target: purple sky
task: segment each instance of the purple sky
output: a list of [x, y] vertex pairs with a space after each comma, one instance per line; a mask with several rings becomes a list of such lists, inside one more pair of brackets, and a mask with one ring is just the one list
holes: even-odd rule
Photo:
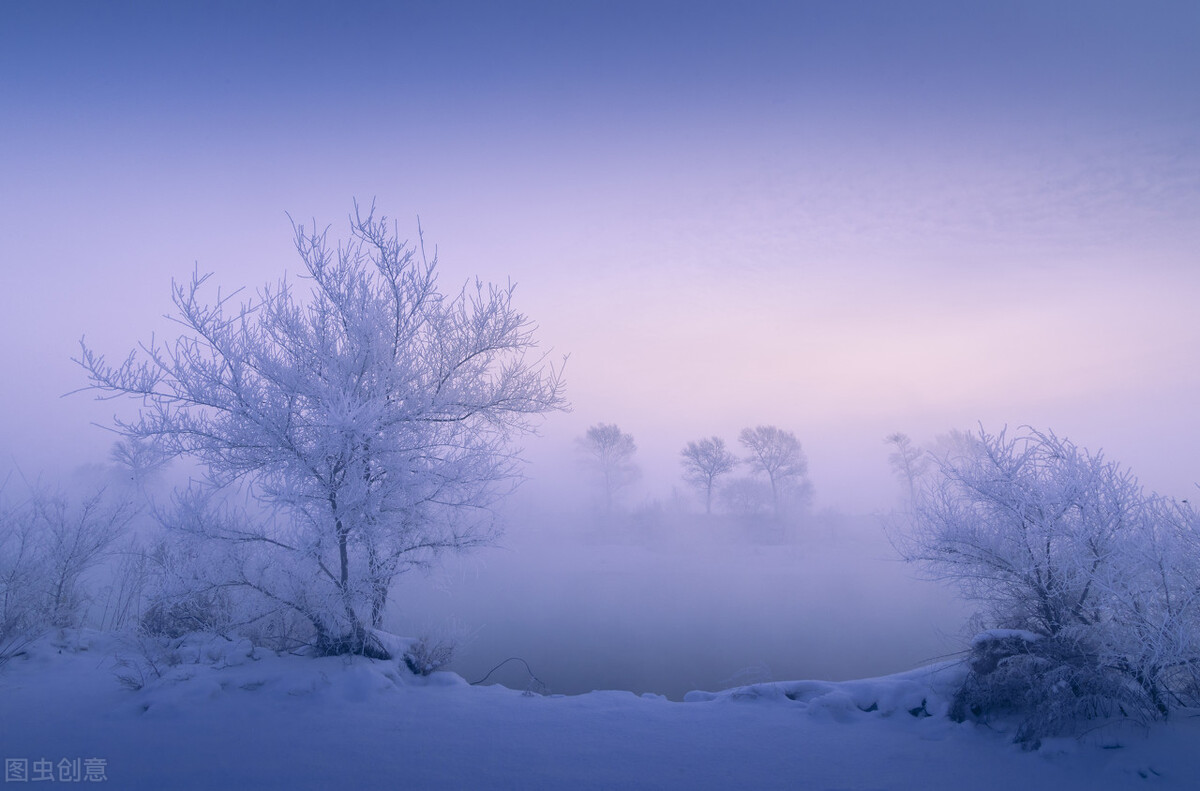
[[444, 283], [512, 277], [547, 346], [571, 355], [567, 381], [575, 412], [550, 419], [533, 453], [546, 459], [595, 421], [616, 422], [640, 440], [646, 496], [668, 496], [685, 441], [769, 421], [796, 432], [808, 451], [818, 505], [881, 509], [895, 497], [881, 437], [900, 429], [922, 440], [953, 427], [1035, 424], [1129, 464], [1150, 487], [1185, 498], [1200, 475], [1200, 90], [1200, 7], [1191, 2], [1090, 3], [103, 3], [11, 2], [0, 5], [0, 334], [0, 449], [29, 472], [103, 459], [110, 439], [88, 423], [105, 420], [114, 406], [58, 396], [85, 383], [70, 358], [81, 335], [116, 358], [163, 323], [170, 278], [186, 276], [195, 261], [227, 287], [257, 285], [296, 267], [286, 212], [343, 230], [352, 198], [370, 201], [439, 247]]

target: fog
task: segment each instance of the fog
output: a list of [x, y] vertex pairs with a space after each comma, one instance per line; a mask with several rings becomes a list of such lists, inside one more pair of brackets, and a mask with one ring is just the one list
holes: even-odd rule
[[398, 586], [395, 631], [457, 642], [456, 670], [476, 682], [507, 657], [521, 657], [529, 666], [512, 661], [490, 678], [514, 688], [573, 694], [599, 689], [621, 689], [662, 694], [677, 700], [692, 689], [721, 689], [740, 684], [799, 678], [841, 679], [872, 677], [923, 665], [962, 650], [966, 610], [945, 588], [918, 580], [898, 558], [874, 519], [824, 515], [784, 529], [766, 522], [748, 525], [647, 509], [615, 524], [565, 514], [545, 524], [515, 523], [500, 547], [448, 562], [428, 577], [416, 572]]
[[[983, 9], [942, 3], [729, 5], [375, 4], [362, 16], [303, 2], [291, 13], [223, 6], [165, 9], [12, 3], [0, 13], [0, 90], [6, 109], [1, 154], [0, 437], [4, 465], [27, 478], [62, 483], [81, 465], [104, 463], [115, 436], [102, 428], [133, 405], [93, 401], [73, 357], [80, 337], [115, 360], [153, 333], [170, 338], [170, 280], [210, 270], [225, 291], [257, 287], [297, 268], [289, 216], [344, 235], [353, 199], [371, 202], [438, 254], [445, 289], [474, 279], [517, 283], [517, 303], [537, 324], [542, 347], [565, 362], [570, 412], [552, 415], [524, 444], [528, 479], [504, 510], [501, 544], [404, 577], [394, 599], [391, 628], [455, 638], [458, 670], [473, 681], [508, 656], [521, 656], [552, 692], [614, 687], [672, 695], [762, 678], [846, 678], [901, 670], [961, 648], [967, 607], [899, 562], [881, 526], [901, 497], [882, 438], [899, 430], [924, 443], [949, 429], [1047, 427], [1130, 467], [1151, 490], [1187, 498], [1199, 479], [1200, 297], [1200, 100], [1195, 7], [1168, 3], [1157, 13], [1030, 3]], [[805, 450], [815, 499], [785, 530], [720, 514], [711, 519], [680, 477], [679, 452], [686, 442], [718, 434], [736, 451], [739, 430], [768, 423], [795, 433]], [[615, 423], [635, 437], [642, 475], [607, 521], [597, 515], [594, 482], [579, 462], [576, 439], [596, 422]], [[521, 687], [529, 678], [511, 664], [492, 678]]]

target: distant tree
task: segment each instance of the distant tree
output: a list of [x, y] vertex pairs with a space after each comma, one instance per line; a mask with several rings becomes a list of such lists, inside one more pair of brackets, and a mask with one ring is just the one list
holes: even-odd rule
[[719, 498], [728, 512], [741, 517], [756, 517], [770, 512], [772, 506], [769, 486], [760, 478], [745, 476], [736, 476], [723, 483], [718, 492]]
[[907, 491], [909, 505], [915, 500], [918, 480], [928, 469], [930, 461], [928, 457], [906, 434], [897, 432], [887, 436], [884, 441], [893, 448], [887, 459], [893, 471]]
[[110, 460], [126, 473], [127, 477], [136, 487], [143, 488], [166, 466], [168, 460], [160, 449], [151, 442], [123, 438], [114, 443], [110, 451]]
[[[136, 420], [116, 420], [117, 429], [133, 442], [148, 442], [169, 456], [194, 457], [209, 473], [199, 489], [181, 496], [173, 526], [212, 548], [208, 571], [213, 589], [238, 589], [274, 608], [290, 608], [310, 623], [316, 648], [325, 653], [386, 652], [369, 630], [380, 625], [395, 577], [409, 567], [429, 562], [436, 552], [474, 547], [493, 536], [492, 506], [516, 484], [519, 464], [510, 439], [532, 429], [536, 417], [565, 405], [559, 372], [537, 353], [532, 322], [513, 306], [513, 288], [471, 284], [456, 294], [443, 294], [437, 284], [436, 260], [397, 238], [387, 218], [361, 214], [357, 205], [350, 219], [351, 240], [331, 246], [324, 233], [294, 226], [296, 247], [310, 288], [303, 294], [284, 278], [237, 306], [229, 293], [205, 299], [206, 274], [171, 286], [181, 335], [168, 345], [146, 344], [114, 367], [84, 343], [79, 360], [100, 398], [132, 397], [140, 403]], [[238, 491], [248, 494], [251, 507], [231, 508]]]
[[706, 514], [711, 514], [712, 499], [717, 479], [735, 469], [738, 463], [737, 457], [727, 449], [723, 440], [716, 436], [695, 441], [689, 442], [681, 452], [685, 481], [702, 492], [705, 496]]
[[765, 474], [770, 484], [773, 508], [776, 515], [782, 513], [782, 502], [787, 494], [806, 495], [809, 488], [805, 479], [807, 472], [807, 461], [800, 444], [794, 434], [769, 425], [743, 429], [739, 436], [739, 441], [749, 452], [745, 461], [754, 472]]
[[637, 447], [632, 435], [623, 433], [617, 425], [600, 423], [589, 428], [583, 437], [577, 442], [584, 453], [587, 463], [599, 473], [603, 485], [605, 513], [612, 513], [615, 498], [619, 490], [635, 482], [640, 476], [640, 469], [633, 460]]
[[979, 435], [975, 433], [958, 429], [952, 429], [945, 433], [937, 435], [927, 448], [932, 463], [955, 462], [977, 458], [980, 453], [984, 452]]

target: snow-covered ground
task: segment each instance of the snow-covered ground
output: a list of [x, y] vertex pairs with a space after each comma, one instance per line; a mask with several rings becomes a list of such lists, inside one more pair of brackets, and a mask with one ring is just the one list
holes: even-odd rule
[[540, 696], [496, 686], [472, 686], [450, 672], [418, 679], [397, 663], [355, 659], [282, 656], [216, 637], [190, 638], [176, 652], [177, 665], [140, 674], [131, 666], [144, 662], [132, 645], [105, 633], [73, 632], [50, 635], [0, 669], [0, 751], [10, 783], [23, 767], [31, 783], [37, 774], [71, 773], [75, 758], [104, 774], [107, 787], [126, 789], [548, 788], [813, 789], [1090, 789], [1200, 787], [1200, 720], [1184, 719], [1140, 732], [1101, 731], [1085, 741], [1048, 740], [1039, 751], [1022, 751], [1002, 733], [972, 724], [955, 724], [942, 715], [959, 669], [945, 664], [878, 679], [843, 682], [782, 682], [687, 696], [685, 703], [613, 690], [574, 696]]

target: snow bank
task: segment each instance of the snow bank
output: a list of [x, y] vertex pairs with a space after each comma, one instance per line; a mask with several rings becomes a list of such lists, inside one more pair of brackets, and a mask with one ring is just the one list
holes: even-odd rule
[[435, 672], [425, 676], [414, 675], [405, 665], [404, 657], [416, 641], [378, 631], [374, 636], [396, 659], [384, 661], [357, 656], [312, 657], [281, 654], [255, 647], [247, 640], [198, 633], [169, 641], [139, 640], [108, 641], [106, 648], [114, 653], [112, 668], [118, 680], [135, 692], [123, 708], [143, 714], [159, 716], [223, 698], [254, 700], [257, 707], [274, 698], [276, 702], [309, 698], [324, 706], [333, 701], [365, 702], [385, 700], [407, 686], [446, 687], [467, 685], [465, 681], [453, 673]]
[[1200, 788], [1200, 722], [1181, 721], [1101, 745], [1052, 740], [1039, 752], [1023, 752], [995, 731], [940, 716], [963, 668], [949, 663], [891, 676], [847, 682], [801, 681], [751, 685], [716, 693], [692, 692], [685, 703], [613, 690], [574, 696], [542, 696], [499, 687], [471, 686], [453, 672], [415, 676], [400, 662], [354, 657], [303, 658], [250, 648], [242, 641], [194, 635], [179, 641], [159, 674], [151, 670], [138, 689], [116, 677], [130, 670], [130, 645], [93, 632], [44, 638], [0, 671], [0, 758], [19, 760], [102, 759], [110, 788], [195, 790], [221, 788], [285, 790], [342, 788], [601, 789], [856, 788], [1056, 791], [1124, 789], [1152, 780], [1157, 789]]
[[965, 676], [966, 669], [962, 662], [946, 662], [902, 673], [878, 678], [842, 682], [804, 681], [762, 683], [734, 688], [715, 693], [695, 691], [685, 696], [685, 702], [692, 703], [721, 701], [742, 702], [759, 700], [781, 702], [803, 710], [840, 719], [861, 715], [888, 717], [902, 713], [913, 717], [946, 716], [955, 692]]

